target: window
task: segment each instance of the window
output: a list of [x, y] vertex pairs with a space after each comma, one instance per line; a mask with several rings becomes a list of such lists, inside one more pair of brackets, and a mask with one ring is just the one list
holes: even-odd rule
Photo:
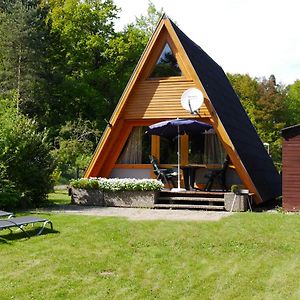
[[226, 157], [226, 153], [224, 147], [215, 133], [210, 133], [212, 134], [204, 134], [204, 140], [205, 138], [204, 147], [204, 151], [203, 162], [206, 164], [222, 164], [224, 161]]
[[150, 76], [150, 78], [164, 77], [177, 76], [181, 76], [182, 74], [181, 69], [180, 69], [175, 56], [174, 55], [168, 43], [167, 42], [159, 58], [153, 71]]
[[225, 161], [226, 153], [219, 139], [215, 133], [207, 133], [209, 134], [191, 135], [189, 137], [189, 164], [221, 164]]
[[134, 127], [127, 141], [124, 146], [120, 155], [117, 162], [119, 164], [149, 164], [149, 156], [151, 152], [151, 136], [145, 133], [148, 127]]
[[188, 155], [188, 159], [190, 164], [203, 164], [204, 146], [205, 139], [204, 138], [205, 135], [204, 134], [201, 134], [197, 135], [189, 135], [189, 142]]
[[178, 144], [177, 137], [171, 140], [168, 139], [163, 137], [160, 137], [160, 163], [163, 164], [177, 164], [177, 148]]

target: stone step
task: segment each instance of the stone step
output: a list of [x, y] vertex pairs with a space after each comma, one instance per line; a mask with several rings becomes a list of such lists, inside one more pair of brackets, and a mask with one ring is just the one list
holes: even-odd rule
[[169, 190], [164, 190], [160, 192], [160, 196], [164, 197], [167, 196], [176, 196], [181, 197], [179, 196], [188, 197], [196, 197], [213, 198], [224, 198], [224, 192], [212, 192], [196, 191], [192, 191], [188, 190], [183, 192], [172, 192]]
[[181, 204], [154, 204], [154, 208], [159, 208], [176, 209], [187, 209], [212, 210], [224, 210], [224, 206], [210, 205], [199, 205]]
[[177, 201], [182, 201], [199, 202], [215, 202], [224, 203], [224, 198], [216, 198], [198, 197], [187, 197], [179, 196], [177, 197], [173, 196], [169, 197], [165, 196], [164, 197], [160, 197], [159, 196], [158, 201], [162, 201], [164, 202], [168, 201], [172, 202]]

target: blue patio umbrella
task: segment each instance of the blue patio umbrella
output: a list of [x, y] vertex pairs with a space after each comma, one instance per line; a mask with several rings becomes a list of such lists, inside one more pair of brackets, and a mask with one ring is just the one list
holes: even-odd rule
[[212, 128], [213, 127], [209, 124], [195, 120], [185, 119], [176, 119], [168, 120], [157, 123], [150, 126], [147, 132], [148, 134], [161, 136], [165, 137], [169, 139], [178, 138], [178, 149], [177, 153], [178, 157], [178, 186], [176, 190], [180, 191], [181, 190], [185, 190], [180, 188], [180, 140], [179, 136], [183, 134], [187, 134], [191, 135], [200, 134]]

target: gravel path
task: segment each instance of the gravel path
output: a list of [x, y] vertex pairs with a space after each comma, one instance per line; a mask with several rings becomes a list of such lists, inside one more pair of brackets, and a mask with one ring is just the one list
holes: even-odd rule
[[163, 209], [130, 208], [108, 207], [85, 207], [73, 205], [67, 205], [69, 206], [64, 206], [46, 209], [46, 211], [50, 211], [54, 213], [61, 213], [83, 215], [90, 215], [104, 217], [125, 217], [131, 220], [165, 220], [188, 221], [217, 221], [224, 217], [230, 216], [232, 213], [228, 212], [210, 211], [182, 210]]

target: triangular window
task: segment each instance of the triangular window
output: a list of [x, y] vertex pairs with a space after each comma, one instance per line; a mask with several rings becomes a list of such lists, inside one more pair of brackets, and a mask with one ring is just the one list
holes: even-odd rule
[[181, 70], [173, 53], [168, 43], [167, 42], [158, 60], [157, 61], [156, 65], [150, 76], [150, 78], [160, 77], [181, 76], [182, 74]]

